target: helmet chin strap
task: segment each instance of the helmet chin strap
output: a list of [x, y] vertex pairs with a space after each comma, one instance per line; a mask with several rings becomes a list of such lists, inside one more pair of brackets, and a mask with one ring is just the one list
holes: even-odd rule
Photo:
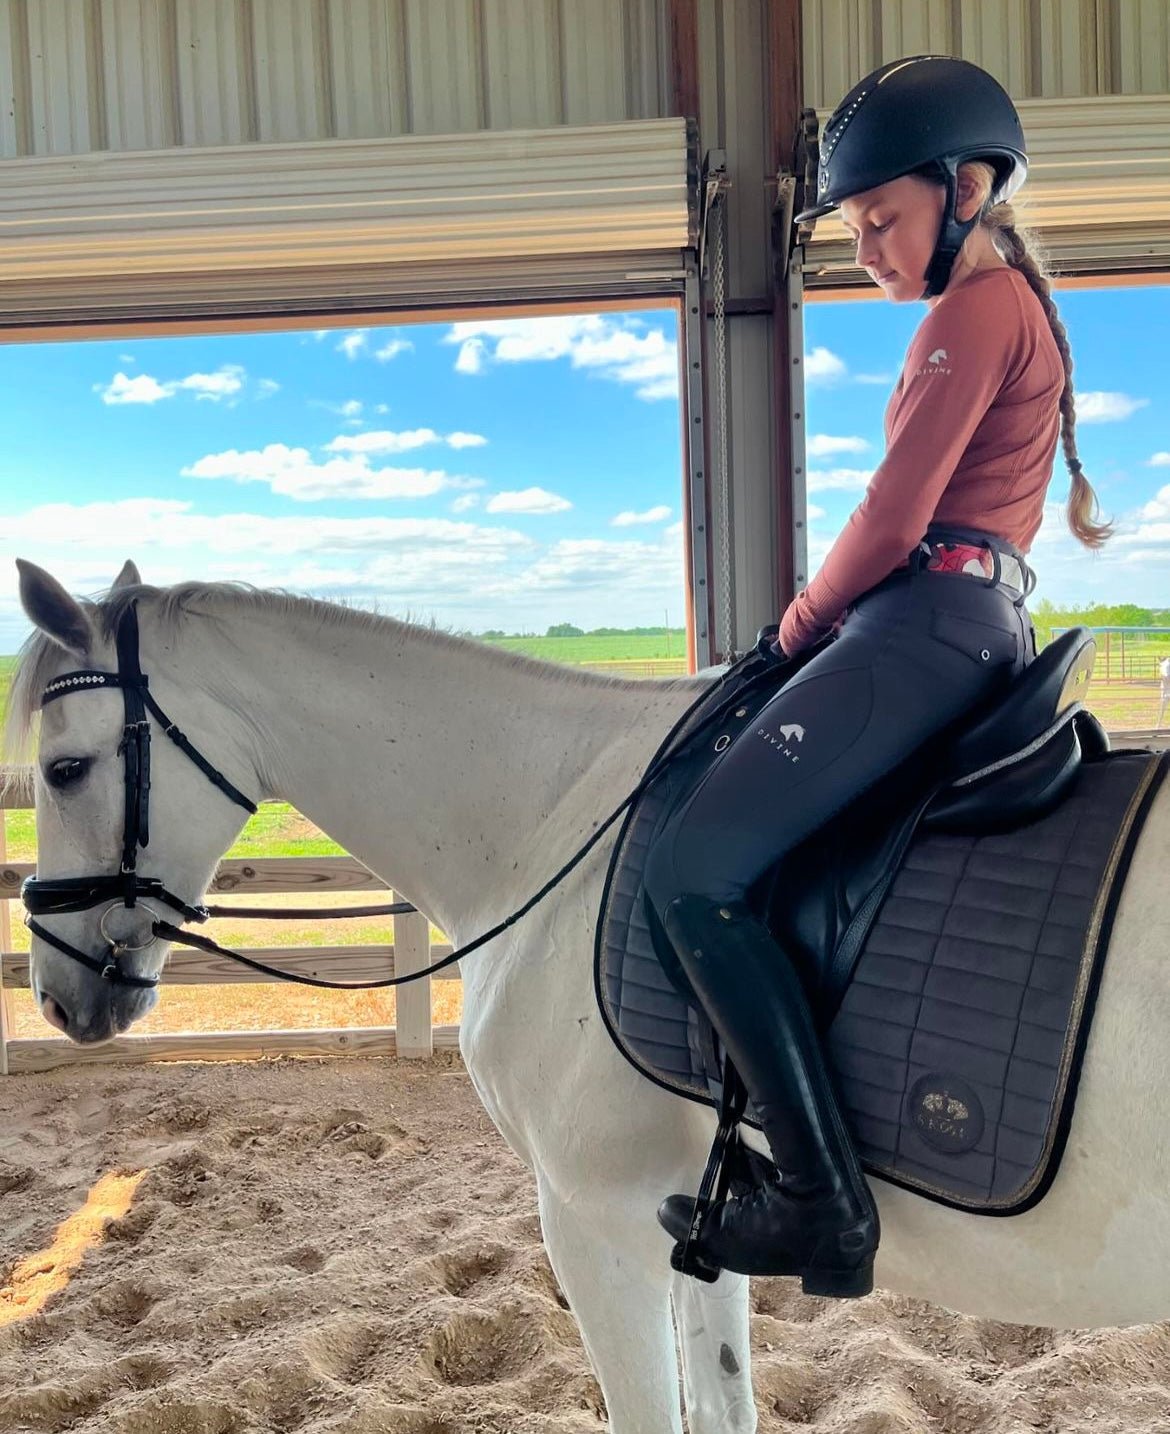
[[949, 164], [944, 170], [946, 194], [942, 221], [936, 245], [925, 275], [926, 283], [921, 298], [926, 299], [936, 297], [943, 293], [950, 279], [955, 261], [967, 237], [978, 221], [978, 213], [967, 220], [959, 220], [956, 215], [957, 197], [957, 173]]

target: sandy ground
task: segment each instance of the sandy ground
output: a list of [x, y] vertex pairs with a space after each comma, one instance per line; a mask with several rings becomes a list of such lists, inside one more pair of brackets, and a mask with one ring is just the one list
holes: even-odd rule
[[[564, 1300], [541, 1251], [531, 1182], [480, 1109], [457, 1057], [418, 1063], [366, 1060], [74, 1070], [0, 1081], [0, 1431], [116, 1431], [121, 1434], [580, 1434], [606, 1428], [603, 1404]], [[1170, 1431], [1170, 1324], [1117, 1332], [1059, 1333], [974, 1321], [887, 1294], [845, 1303], [804, 1299], [789, 1280], [754, 1284], [753, 1352], [762, 1431], [855, 1434], [1139, 1434]]]

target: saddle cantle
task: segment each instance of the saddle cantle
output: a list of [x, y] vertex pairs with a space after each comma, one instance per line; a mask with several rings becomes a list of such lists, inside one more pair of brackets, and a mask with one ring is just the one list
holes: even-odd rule
[[[1092, 638], [1076, 628], [1045, 649], [1004, 696], [875, 788], [787, 856], [753, 895], [801, 973], [866, 1169], [965, 1210], [1012, 1214], [1036, 1203], [1057, 1171], [1117, 893], [1167, 758], [1144, 752], [1109, 754], [1106, 734], [1081, 704], [1094, 657]], [[618, 1047], [649, 1078], [686, 1097], [715, 1105], [721, 1093], [721, 1059], [712, 1030], [668, 951], [652, 932], [639, 880], [645, 851], [675, 804], [691, 791], [715, 755], [791, 675], [791, 667], [765, 673], [748, 663], [740, 681], [723, 684], [712, 710], [695, 714], [675, 759], [627, 816], [611, 860], [597, 933], [595, 980], [601, 1010]]]

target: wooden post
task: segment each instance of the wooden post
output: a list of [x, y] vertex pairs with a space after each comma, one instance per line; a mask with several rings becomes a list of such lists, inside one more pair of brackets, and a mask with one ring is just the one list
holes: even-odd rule
[[[8, 900], [0, 898], [0, 1077], [9, 1074], [8, 1061], [8, 1045], [15, 1024], [11, 993], [3, 984], [4, 965], [3, 953], [11, 950], [11, 930], [10, 905]], [[7, 859], [6, 833], [6, 812], [0, 808], [0, 866]]]
[[[396, 1051], [400, 1058], [427, 1058], [433, 1054], [432, 978], [428, 976], [396, 988]], [[429, 921], [421, 912], [393, 917], [394, 967], [396, 976], [408, 975], [425, 968], [430, 962]], [[391, 900], [401, 899], [392, 895]]]

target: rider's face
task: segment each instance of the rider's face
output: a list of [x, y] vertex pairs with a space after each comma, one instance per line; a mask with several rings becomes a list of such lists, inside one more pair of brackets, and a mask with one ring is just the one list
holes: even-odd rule
[[943, 187], [910, 174], [841, 201], [840, 215], [856, 244], [857, 261], [892, 302], [906, 302], [921, 299], [925, 283], [925, 275], [939, 235], [945, 199]]

